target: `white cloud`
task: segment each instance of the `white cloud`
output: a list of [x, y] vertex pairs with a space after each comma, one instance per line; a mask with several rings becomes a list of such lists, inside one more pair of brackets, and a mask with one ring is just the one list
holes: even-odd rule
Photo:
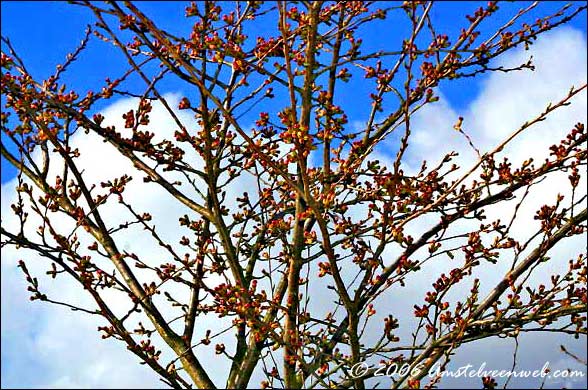
[[[41, 289], [52, 299], [61, 300], [91, 309], [95, 307], [92, 300], [79, 286], [66, 278], [58, 278], [56, 284], [44, 275], [49, 263], [32, 252], [6, 247], [2, 249], [2, 350], [10, 369], [3, 367], [3, 385], [17, 386], [21, 385], [63, 387], [166, 387], [148, 367], [138, 364], [139, 359], [127, 351], [123, 343], [111, 339], [103, 341], [96, 329], [106, 324], [104, 320], [45, 304], [29, 304], [23, 274], [16, 266], [18, 259], [24, 258], [31, 273], [39, 278]], [[137, 212], [150, 212], [159, 234], [177, 250], [181, 257], [184, 253], [177, 244], [182, 235], [189, 235], [178, 227], [178, 218], [185, 214], [193, 216], [193, 212], [172, 199], [168, 193], [155, 184], [145, 185], [137, 170], [109, 144], [103, 143], [94, 133], [84, 134], [80, 131], [72, 139], [72, 145], [79, 148], [81, 155], [79, 165], [89, 186], [127, 174], [134, 177], [125, 190], [125, 199], [131, 203]], [[145, 262], [154, 265], [169, 261], [169, 255], [141, 228], [130, 229], [116, 234], [119, 249], [135, 253]], [[2, 185], [2, 224], [8, 231], [16, 227], [17, 220], [9, 206], [16, 200], [15, 179]], [[155, 141], [171, 137], [175, 129], [170, 124], [169, 115], [160, 104], [155, 104], [151, 116], [151, 128], [155, 130]], [[122, 129], [122, 114], [135, 107], [138, 99], [123, 99], [104, 109], [105, 125], [113, 124]], [[115, 227], [129, 218], [128, 212], [113, 199], [100, 210], [108, 228]], [[196, 325], [195, 340], [203, 338], [208, 328], [216, 329], [229, 323], [227, 319], [219, 320], [213, 313], [198, 320]], [[103, 297], [117, 314], [124, 315], [131, 307], [123, 293], [106, 291]], [[70, 232], [73, 226], [71, 221], [61, 215], [53, 215], [52, 220], [59, 231]], [[177, 300], [188, 301], [188, 289], [177, 285], [166, 288]], [[162, 302], [162, 313], [169, 320], [180, 314], [160, 297], [155, 297]], [[202, 168], [201, 158], [193, 151], [186, 150], [186, 158], [196, 170]], [[40, 224], [40, 218], [30, 215], [26, 231], [29, 237], [36, 237], [34, 231]], [[213, 372], [216, 381], [225, 374], [228, 365], [217, 358]], [[173, 357], [164, 343], [160, 339], [157, 345], [163, 351], [161, 359], [164, 365]], [[79, 228], [78, 232], [82, 252], [93, 240]], [[198, 353], [210, 362], [214, 357], [214, 345]], [[154, 276], [149, 272], [136, 272], [140, 282], [150, 282]], [[195, 120], [182, 113], [178, 113], [186, 126], [196, 128]], [[59, 174], [61, 167], [56, 162], [51, 166], [49, 178]], [[179, 98], [174, 95], [165, 95], [171, 107], [177, 106]], [[109, 260], [94, 258], [98, 265], [109, 269]], [[186, 184], [181, 189], [196, 200], [195, 191], [191, 194]], [[183, 179], [178, 175], [168, 174], [169, 181]], [[218, 281], [208, 277], [209, 286], [214, 287]], [[23, 364], [28, 360], [34, 362], [42, 368]], [[173, 327], [182, 325], [181, 321], [175, 321]], [[230, 193], [227, 199], [233, 199], [236, 194]], [[230, 341], [223, 340], [230, 349]], [[127, 326], [134, 328], [136, 321]], [[150, 323], [143, 317], [144, 325]]]
[[[494, 73], [484, 79], [480, 93], [468, 107], [452, 107], [445, 99], [418, 112], [411, 120], [413, 135], [406, 160], [413, 171], [418, 169], [422, 160], [426, 159], [430, 168], [440, 161], [448, 150], [459, 151], [459, 157], [454, 160], [461, 168], [462, 175], [477, 161], [477, 156], [464, 137], [452, 128], [459, 116], [464, 116], [463, 128], [472, 138], [476, 147], [483, 153], [494, 149], [503, 139], [516, 130], [526, 121], [538, 116], [550, 102], [555, 103], [563, 99], [572, 86], [578, 87], [586, 82], [586, 37], [580, 32], [567, 27], [542, 36], [529, 51], [519, 50], [501, 58], [500, 65], [515, 66], [527, 61], [532, 54], [536, 68], [535, 72], [525, 71], [506, 74]], [[559, 109], [544, 121], [530, 128], [502, 151], [496, 162], [507, 156], [516, 168], [527, 158], [533, 157], [538, 165], [548, 156], [548, 147], [562, 140], [578, 121], [586, 124], [586, 90], [572, 99], [570, 106]], [[557, 174], [533, 187], [530, 195], [520, 209], [511, 233], [519, 240], [530, 237], [539, 226], [533, 215], [544, 204], [554, 204], [558, 192], [566, 193], [566, 201], [570, 202], [568, 174]], [[439, 259], [423, 267], [423, 272], [415, 273], [407, 282], [407, 288], [391, 290], [382, 301], [402, 302], [423, 301], [424, 294], [439, 275], [460, 264]], [[509, 368], [513, 349], [504, 343], [498, 349], [496, 340], [492, 339], [482, 343], [469, 345], [458, 351], [450, 368], [486, 359], [502, 368]], [[558, 346], [564, 340], [575, 343], [570, 337], [533, 333], [523, 338], [527, 345], [519, 351], [519, 360], [540, 368], [544, 361], [557, 354]], [[552, 260], [538, 268], [528, 282], [533, 285], [547, 281], [552, 273], [560, 273], [566, 268], [567, 260], [585, 251], [585, 237], [575, 237], [554, 248], [549, 254]], [[513, 262], [507, 257], [502, 257], [497, 266], [483, 265], [473, 274], [482, 280], [482, 291], [489, 291], [505, 274]], [[520, 196], [508, 203], [502, 203], [487, 208], [488, 222], [498, 218], [507, 223]], [[409, 230], [417, 234], [438, 221], [432, 216], [429, 221], [417, 220], [409, 226]], [[448, 233], [474, 231], [480, 222], [462, 222]], [[401, 320], [410, 317], [410, 305], [393, 311]], [[583, 174], [577, 197], [586, 193], [586, 176]], [[533, 387], [539, 384], [514, 380], [510, 383]], [[457, 300], [462, 293], [456, 290], [449, 301]], [[457, 382], [446, 382], [455, 386]]]

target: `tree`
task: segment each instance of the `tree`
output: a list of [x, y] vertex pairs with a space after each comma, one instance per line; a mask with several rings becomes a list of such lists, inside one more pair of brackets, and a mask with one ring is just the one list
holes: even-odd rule
[[[72, 6], [83, 6], [96, 17], [80, 46], [45, 80], [34, 79], [7, 37], [2, 37], [2, 156], [18, 169], [17, 201], [11, 206], [18, 227], [1, 226], [2, 245], [31, 250], [46, 259], [46, 273], [58, 283], [68, 277], [95, 302], [91, 309], [73, 298], [63, 302], [43, 292], [43, 286], [26, 261], [19, 261], [33, 299], [61, 305], [102, 318], [101, 337], [117, 339], [173, 388], [243, 388], [260, 384], [264, 387], [370, 387], [385, 369], [404, 367], [385, 381], [385, 386], [417, 388], [442, 379], [426, 374], [436, 367], [443, 372], [460, 346], [497, 336], [514, 337], [536, 330], [586, 337], [586, 252], [581, 250], [547, 275], [553, 249], [586, 235], [586, 130], [578, 122], [559, 143], [544, 151], [541, 159], [510, 162], [509, 145], [584, 92], [587, 84], [574, 86], [488, 150], [480, 150], [467, 125], [477, 118], [456, 118], [453, 137], [466, 140], [476, 158], [468, 160], [447, 149], [439, 160], [422, 159], [416, 168], [405, 159], [414, 136], [413, 120], [420, 110], [438, 102], [438, 87], [494, 72], [532, 71], [532, 60], [513, 67], [494, 66], [496, 59], [585, 13], [583, 2], [565, 6], [558, 12], [541, 15], [532, 25], [521, 22], [542, 5], [527, 5], [494, 29], [482, 28], [500, 12], [496, 2], [486, 3], [465, 18], [460, 34], [450, 37], [434, 25], [433, 2], [376, 3], [370, 2], [191, 3], [185, 10], [192, 31], [182, 37], [164, 29], [132, 3], [74, 1]], [[83, 54], [93, 36], [122, 52], [129, 68], [123, 75], [109, 79], [100, 91], [70, 91], [61, 80]], [[100, 139], [109, 145], [112, 156], [122, 157], [134, 167], [98, 183], [79, 165], [84, 157], [79, 144]], [[163, 190], [184, 212], [171, 232], [158, 226], [152, 210], [142, 210], [125, 192], [131, 184], [147, 191]], [[514, 235], [522, 209], [541, 181], [563, 175], [562, 195], [543, 201], [523, 239]], [[364, 42], [363, 29], [391, 19], [404, 23], [406, 32], [398, 48], [381, 48]], [[133, 97], [134, 106], [122, 115], [123, 125], [115, 126], [95, 107], [118, 96]], [[395, 295], [427, 270], [431, 263], [442, 263], [447, 271], [434, 272], [411, 302], [395, 300]], [[126, 232], [152, 240], [162, 251], [152, 257], [123, 247], [120, 236]], [[350, 92], [370, 88], [359, 117], [348, 118]], [[210, 349], [231, 367], [222, 379], [200, 352]], [[176, 99], [159, 86], [169, 79], [182, 84], [186, 95]], [[167, 112], [168, 124], [154, 126], [149, 116], [156, 108]], [[445, 142], [433, 132], [429, 135], [441, 150]], [[262, 34], [250, 34], [261, 23], [269, 29]], [[508, 210], [507, 218], [494, 218], [496, 209]], [[493, 388], [496, 380], [484, 376], [483, 386]], [[536, 285], [536, 273], [548, 281]], [[390, 301], [405, 307], [391, 310]]]

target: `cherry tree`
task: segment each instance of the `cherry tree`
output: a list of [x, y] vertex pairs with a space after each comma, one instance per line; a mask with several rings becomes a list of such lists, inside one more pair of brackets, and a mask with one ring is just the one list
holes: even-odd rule
[[[47, 80], [35, 79], [8, 37], [2, 37], [2, 156], [18, 170], [12, 216], [2, 215], [2, 249], [17, 247], [22, 258], [19, 263], [33, 300], [47, 302], [99, 318], [101, 338], [116, 339], [171, 387], [365, 388], [373, 386], [387, 368], [404, 368], [384, 377], [384, 386], [415, 388], [438, 385], [442, 377], [426, 375], [435, 367], [442, 373], [460, 346], [498, 337], [516, 338], [524, 332], [556, 332], [585, 340], [587, 301], [585, 248], [551, 267], [553, 250], [586, 238], [586, 131], [583, 122], [562, 130], [561, 140], [535, 157], [513, 162], [510, 146], [584, 93], [587, 85], [573, 85], [490, 148], [481, 148], [468, 127], [477, 118], [457, 117], [449, 135], [468, 144], [470, 159], [445, 146], [452, 144], [432, 128], [429, 136], [441, 154], [421, 157], [418, 165], [406, 160], [415, 134], [414, 117], [440, 100], [438, 88], [493, 73], [533, 72], [532, 59], [512, 67], [494, 65], [505, 53], [530, 46], [546, 32], [587, 14], [584, 3], [567, 4], [555, 13], [542, 13], [542, 3], [520, 4], [520, 10], [505, 18], [496, 2], [482, 3], [473, 14], [454, 17], [459, 27], [445, 33], [435, 22], [433, 2], [197, 2], [184, 8], [189, 32], [181, 36], [160, 26], [135, 3], [73, 1], [71, 7], [84, 7], [95, 19], [81, 42]], [[84, 54], [92, 40], [121, 55], [127, 70], [106, 80], [101, 90], [70, 90], [62, 80]], [[115, 177], [93, 177], [83, 162], [95, 143], [108, 150], [100, 159], [122, 162]], [[160, 226], [156, 203], [145, 210], [135, 194], [160, 190], [164, 205], [175, 203], [175, 226]], [[95, 107], [121, 97], [129, 99], [129, 109], [112, 119]], [[63, 300], [44, 291], [46, 284], [58, 284], [76, 282], [78, 294]], [[535, 189], [540, 183], [560, 177], [557, 197], [542, 197]], [[392, 20], [402, 26], [381, 36], [363, 32]], [[522, 220], [522, 211], [533, 197], [541, 199], [530, 224]], [[125, 244], [131, 238], [159, 249], [153, 254]], [[418, 282], [421, 294], [398, 300], [402, 290]], [[182, 87], [180, 97], [161, 86], [166, 81]], [[485, 376], [478, 385], [493, 389], [497, 380]], [[499, 14], [505, 23], [487, 28]], [[154, 124], [154, 111], [167, 119]], [[529, 15], [540, 15], [528, 24]]]

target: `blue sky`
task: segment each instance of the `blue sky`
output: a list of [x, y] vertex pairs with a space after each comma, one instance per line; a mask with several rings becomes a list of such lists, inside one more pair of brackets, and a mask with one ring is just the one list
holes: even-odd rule
[[[29, 302], [21, 283], [8, 282], [3, 274], [2, 285], [3, 323], [2, 336], [2, 386], [14, 387], [77, 386], [116, 386], [123, 377], [129, 377], [127, 386], [156, 385], [158, 381], [142, 367], [134, 368], [135, 361], [128, 356], [121, 345], [114, 342], [100, 342], [93, 323], [81, 321], [78, 314]], [[567, 69], [561, 58], [552, 58], [560, 69], [566, 69], [560, 80], [553, 70], [545, 69], [538, 81], [538, 88], [517, 76], [495, 75], [442, 84], [440, 88], [443, 98], [438, 107], [415, 119], [416, 124], [435, 124], [437, 132], [450, 125], [458, 115], [470, 114], [465, 118], [479, 117], [487, 119], [487, 123], [476, 125], [482, 134], [499, 116], [514, 127], [518, 118], [508, 122], [509, 116], [504, 113], [515, 105], [524, 114], [535, 112], [541, 109], [552, 95], [543, 95], [550, 85], [564, 86], [568, 82], [565, 78], [577, 68], [585, 73], [585, 66], [580, 63], [585, 56], [574, 57], [573, 53], [586, 41], [586, 17], [580, 17], [571, 22], [562, 34], [549, 34], [537, 51], [544, 54], [543, 63], [549, 66], [551, 58], [566, 53], [572, 62]], [[9, 38], [35, 78], [44, 78], [53, 73], [56, 66], [82, 39], [85, 26], [94, 20], [87, 9], [62, 2], [12, 2], [2, 1], [1, 6], [2, 35]], [[99, 89], [105, 77], [122, 74], [127, 68], [124, 59], [115, 48], [93, 38], [89, 44], [89, 48], [65, 77], [68, 86], [81, 92]], [[184, 2], [143, 2], [138, 5], [148, 15], [153, 16], [158, 24], [177, 33], [188, 31], [189, 25], [184, 17]], [[456, 19], [486, 3], [470, 2], [443, 2], [434, 6], [432, 16], [440, 31], [455, 37]], [[363, 38], [373, 47], [389, 45], [387, 40], [399, 36], [397, 24], [392, 20], [364, 30]], [[357, 103], [368, 90], [368, 86], [357, 86], [342, 93], [340, 104], [349, 109], [350, 122], [365, 120], [365, 110]], [[526, 107], [521, 97], [501, 100], [496, 91], [518, 81], [522, 89], [528, 88], [537, 101], [532, 107]], [[490, 31], [506, 21], [514, 11], [529, 4], [528, 2], [503, 4], [497, 18], [483, 26], [482, 31]], [[417, 130], [415, 142], [418, 152], [415, 158], [425, 154], [434, 154], [438, 151]], [[542, 345], [532, 338], [521, 354], [525, 356], [540, 356], [552, 350], [541, 350]], [[537, 11], [525, 20], [533, 22], [538, 13], [547, 14], [561, 7], [564, 2], [543, 2]], [[115, 366], [121, 369], [110, 377], [84, 371], [84, 367], [93, 365], [105, 369]], [[190, 93], [183, 85], [172, 81], [162, 84], [164, 93]], [[15, 172], [2, 158], [2, 183], [7, 183], [14, 178]], [[251, 25], [250, 36], [266, 34], [264, 23]], [[18, 329], [13, 326], [6, 327], [7, 313], [15, 317]], [[57, 362], [69, 359], [79, 372], [67, 372], [67, 362]], [[4, 267], [5, 262], [3, 257], [3, 273], [21, 278], [20, 274]], [[111, 102], [103, 102], [96, 108], [100, 110], [112, 109]], [[65, 333], [71, 336], [66, 343], [55, 339]], [[524, 59], [527, 53], [520, 51], [512, 60]], [[10, 196], [8, 185], [2, 187], [4, 199]], [[491, 140], [490, 130], [480, 140]], [[381, 31], [392, 31], [391, 36], [384, 36]], [[484, 104], [495, 105], [496, 109], [490, 110]], [[3, 199], [2, 212], [7, 209]], [[473, 349], [475, 353], [489, 353]], [[72, 328], [79, 326], [83, 331]]]
[[[63, 62], [66, 55], [75, 48], [83, 37], [85, 27], [94, 23], [92, 12], [84, 7], [70, 5], [65, 2], [3, 1], [1, 5], [2, 35], [9, 38], [35, 78], [44, 79], [54, 73], [56, 65]], [[123, 54], [112, 46], [93, 38], [75, 65], [63, 78], [68, 86], [77, 91], [100, 90], [105, 78], [120, 75], [128, 69]], [[148, 16], [152, 16], [161, 27], [178, 34], [187, 34], [190, 30], [190, 23], [184, 16], [185, 3], [174, 1], [140, 2], [140, 7]], [[472, 14], [482, 3], [476, 2], [448, 1], [439, 3], [432, 9], [431, 16], [439, 33], [447, 33], [451, 38], [458, 34], [457, 25], [463, 25], [464, 14]], [[393, 13], [390, 19], [367, 25], [361, 34], [365, 42], [365, 52], [372, 48], [390, 48], [395, 39], [400, 44], [406, 24]], [[474, 97], [479, 90], [480, 83], [486, 76], [440, 83], [444, 96], [452, 105], [463, 106]], [[360, 119], [365, 116], [365, 110], [357, 110], [356, 100], [359, 91], [369, 95], [371, 84], [357, 85], [339, 97], [341, 106], [346, 108], [351, 121]], [[506, 22], [516, 11], [531, 2], [500, 3], [500, 11], [481, 26], [481, 31], [492, 31]], [[565, 2], [542, 2], [539, 13], [534, 12], [520, 20], [532, 23], [538, 15], [545, 15], [560, 9]], [[267, 23], [274, 23], [268, 19], [249, 24], [247, 34], [251, 37], [267, 34]], [[1, 183], [15, 177], [16, 170], [2, 158]], [[185, 86], [174, 81], [161, 83], [163, 92], [175, 92], [186, 93]], [[586, 32], [586, 19], [579, 16], [568, 25]], [[103, 101], [96, 105], [97, 110], [104, 108], [109, 103]], [[392, 31], [386, 37], [382, 36], [382, 31]]]

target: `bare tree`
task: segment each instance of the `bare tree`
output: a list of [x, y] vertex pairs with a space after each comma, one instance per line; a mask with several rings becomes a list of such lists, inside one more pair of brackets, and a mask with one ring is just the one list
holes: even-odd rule
[[[580, 183], [584, 179], [587, 154], [585, 125], [579, 122], [560, 143], [545, 151], [545, 160], [512, 165], [504, 151], [512, 142], [583, 92], [587, 85], [574, 86], [490, 150], [480, 150], [462, 123], [476, 118], [458, 118], [454, 136], [465, 137], [478, 158], [469, 166], [457, 165], [454, 151], [446, 149], [440, 161], [422, 161], [421, 169], [409, 170], [404, 160], [411, 141], [411, 118], [422, 108], [436, 102], [438, 84], [494, 72], [530, 71], [531, 61], [512, 68], [493, 66], [494, 59], [518, 47], [531, 45], [538, 36], [586, 13], [585, 3], [566, 5], [558, 13], [542, 15], [533, 25], [520, 22], [542, 4], [525, 5], [503, 25], [491, 31], [482, 28], [500, 9], [493, 1], [455, 23], [465, 22], [458, 37], [446, 35], [434, 25], [433, 2], [212, 2], [192, 3], [185, 9], [192, 33], [180, 37], [162, 28], [134, 3], [73, 1], [71, 6], [83, 6], [96, 17], [81, 44], [48, 80], [35, 80], [6, 36], [2, 38], [2, 156], [18, 169], [18, 200], [11, 208], [20, 222], [17, 229], [1, 228], [2, 245], [30, 249], [47, 260], [48, 274], [57, 280], [72, 277], [97, 305], [93, 308], [81, 307], [74, 299], [64, 302], [47, 295], [24, 261], [20, 262], [33, 298], [103, 317], [102, 337], [118, 339], [173, 388], [248, 388], [255, 372], [266, 376], [261, 386], [293, 388], [365, 388], [380, 369], [374, 366], [356, 374], [358, 364], [386, 359], [386, 365], [404, 364], [407, 369], [389, 379], [387, 386], [416, 388], [435, 383], [441, 378], [424, 378], [434, 365], [445, 369], [455, 351], [464, 344], [499, 335], [513, 337], [524, 331], [558, 332], [586, 337], [586, 252], [580, 252], [545, 285], [533, 285], [530, 275], [541, 271], [551, 249], [586, 231], [586, 194]], [[69, 91], [60, 78], [75, 65], [90, 39], [102, 40], [124, 55], [129, 71], [107, 81], [101, 91]], [[177, 227], [179, 242], [167, 240], [148, 210], [140, 210], [124, 194], [132, 179], [148, 191], [158, 187], [186, 210]], [[78, 163], [84, 157], [71, 141], [74, 135], [81, 140], [94, 135], [110, 145], [113, 154], [123, 156], [135, 169], [95, 185]], [[517, 212], [537, 182], [557, 174], [569, 177], [563, 196], [548, 200], [536, 213], [537, 224], [523, 241], [510, 234], [519, 221]], [[399, 318], [387, 314], [389, 298], [433, 262], [448, 262], [451, 272], [435, 275], [413, 302], [400, 302], [415, 318]], [[362, 42], [364, 28], [392, 17], [405, 22], [402, 46], [373, 51]], [[128, 229], [152, 240], [166, 252], [165, 258], [147, 258], [122, 248], [119, 236]], [[107, 125], [96, 104], [120, 96], [135, 97], [137, 105], [122, 116], [124, 127]], [[361, 128], [353, 127], [339, 101], [360, 84], [372, 89], [369, 99], [356, 103], [364, 109]], [[205, 345], [231, 364], [225, 379], [216, 377], [196, 350]], [[154, 105], [162, 105], [174, 135], [158, 141], [149, 119]], [[480, 270], [494, 269], [499, 258], [510, 266], [490, 288], [480, 288]], [[160, 87], [163, 79], [183, 83], [188, 94], [176, 106]], [[497, 205], [512, 210], [511, 220], [487, 219], [487, 210]], [[104, 210], [116, 203], [126, 211], [123, 224], [106, 218]], [[386, 142], [392, 153], [388, 163], [375, 159], [374, 150]], [[428, 221], [427, 229], [413, 236], [408, 227], [420, 221]], [[248, 35], [257, 22], [268, 28], [264, 36]], [[245, 178], [250, 185], [233, 199], [235, 185]], [[231, 319], [227, 329], [202, 318]], [[126, 303], [124, 314], [112, 307], [115, 300]], [[164, 362], [160, 350], [171, 351], [175, 357]], [[483, 378], [485, 387], [495, 387], [493, 378]], [[197, 126], [186, 124], [186, 113], [197, 121]], [[228, 333], [230, 344], [215, 342]], [[204, 338], [195, 336], [208, 328]]]

